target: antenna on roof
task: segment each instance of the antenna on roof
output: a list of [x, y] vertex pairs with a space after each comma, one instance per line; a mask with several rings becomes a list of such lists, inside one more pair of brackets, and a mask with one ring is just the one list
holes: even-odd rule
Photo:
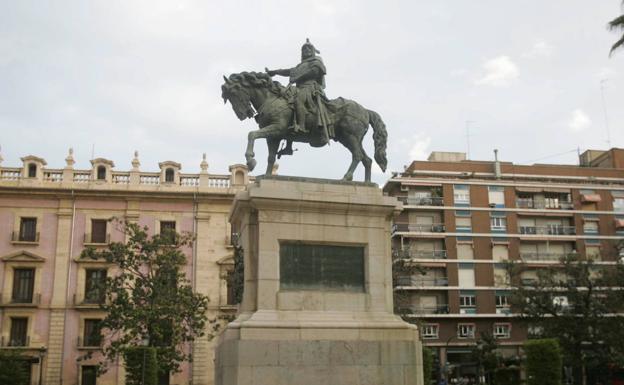
[[466, 136], [467, 148], [466, 155], [466, 159], [469, 160], [470, 158], [470, 136], [471, 138], [470, 129], [470, 124], [475, 123], [472, 121], [468, 120], [465, 122]]
[[607, 138], [606, 143], [607, 141], [608, 149], [612, 148], [611, 147], [611, 142], [609, 125], [608, 118], [606, 103], [604, 93], [604, 88], [605, 83], [610, 79], [604, 79], [600, 80], [600, 87], [602, 104], [604, 116], [605, 126]]

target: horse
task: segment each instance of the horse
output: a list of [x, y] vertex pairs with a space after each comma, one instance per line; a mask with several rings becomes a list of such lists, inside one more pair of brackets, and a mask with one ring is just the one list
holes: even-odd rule
[[[264, 72], [241, 72], [224, 78], [225, 82], [222, 86], [222, 95], [225, 105], [229, 101], [238, 119], [242, 121], [254, 117], [260, 129], [249, 132], [245, 156], [249, 172], [253, 170], [257, 163], [254, 157], [254, 143], [256, 139], [266, 138], [268, 149], [268, 161], [265, 175], [271, 175], [281, 141], [286, 140], [297, 142], [308, 143], [313, 147], [321, 147], [329, 143], [327, 132], [323, 134], [318, 127], [316, 114], [308, 113], [305, 120], [307, 132], [295, 132], [290, 127], [293, 120], [293, 107], [284, 94], [287, 89]], [[339, 142], [352, 153], [352, 161], [343, 178], [346, 181], [351, 181], [356, 168], [361, 161], [365, 170], [365, 181], [370, 183], [372, 160], [363, 149], [362, 140], [368, 129], [369, 123], [373, 127], [374, 155], [375, 161], [384, 172], [387, 166], [386, 151], [387, 133], [385, 125], [378, 113], [364, 108], [355, 101], [340, 98], [329, 101], [329, 108], [333, 123], [333, 140]]]

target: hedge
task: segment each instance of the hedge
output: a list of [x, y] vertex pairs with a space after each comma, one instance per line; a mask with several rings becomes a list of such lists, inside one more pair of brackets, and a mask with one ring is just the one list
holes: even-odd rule
[[[124, 353], [125, 366], [126, 372], [126, 385], [158, 385], [158, 374], [157, 353], [155, 348], [151, 347], [133, 347], [127, 349]], [[145, 362], [145, 367], [142, 366]]]
[[431, 384], [433, 372], [433, 354], [429, 348], [423, 346], [422, 350], [423, 352], [423, 374], [424, 384], [427, 385]]
[[28, 374], [27, 370], [30, 368], [29, 361], [30, 358], [25, 356], [18, 352], [9, 350], [0, 350], [0, 384], [24, 385], [28, 385]]
[[526, 356], [526, 372], [528, 385], [561, 385], [562, 377], [562, 354], [557, 340], [553, 339], [542, 339], [538, 340], [529, 340], [524, 345], [524, 349]]

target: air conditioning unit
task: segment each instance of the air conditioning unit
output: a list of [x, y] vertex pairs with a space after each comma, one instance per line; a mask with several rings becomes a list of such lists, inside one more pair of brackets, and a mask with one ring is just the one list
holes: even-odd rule
[[489, 203], [489, 207], [491, 208], [495, 208], [496, 206], [496, 204], [494, 203]]

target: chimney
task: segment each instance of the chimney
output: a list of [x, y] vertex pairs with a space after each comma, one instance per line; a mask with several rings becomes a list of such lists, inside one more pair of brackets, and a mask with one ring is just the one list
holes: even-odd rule
[[494, 167], [494, 172], [496, 180], [501, 178], [501, 167], [500, 163], [498, 159], [498, 150], [496, 149], [494, 149], [495, 160]]

